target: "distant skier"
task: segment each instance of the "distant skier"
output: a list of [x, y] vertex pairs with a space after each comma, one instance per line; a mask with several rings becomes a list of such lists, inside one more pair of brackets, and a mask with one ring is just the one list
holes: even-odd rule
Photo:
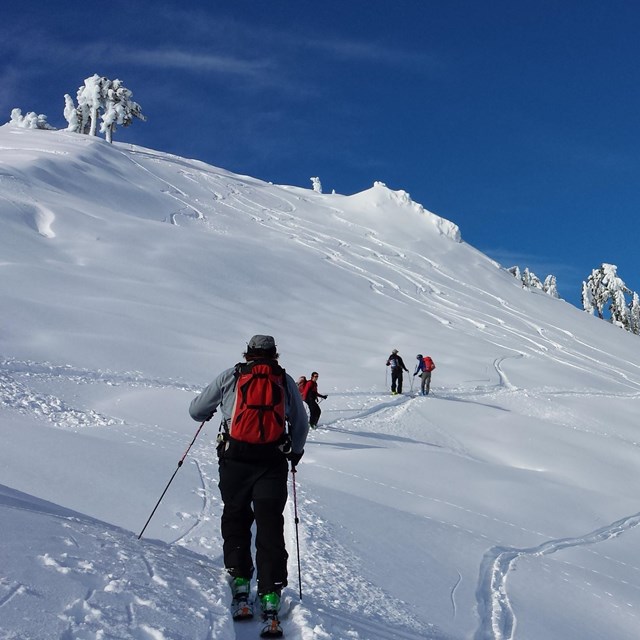
[[[255, 520], [255, 536], [258, 594], [265, 626], [262, 632], [263, 637], [279, 637], [283, 634], [278, 619], [281, 591], [287, 584], [287, 554], [284, 537], [284, 510], [287, 499], [288, 460], [294, 471], [303, 454], [308, 431], [307, 415], [295, 381], [279, 366], [274, 337], [257, 335], [249, 341], [244, 357], [246, 361], [224, 371], [190, 403], [189, 412], [193, 419], [199, 421], [209, 421], [219, 406], [223, 419], [218, 447], [219, 467], [219, 487], [224, 506], [221, 521], [224, 563], [231, 580], [233, 618], [238, 619], [250, 618], [253, 614], [250, 598], [250, 583], [254, 570], [251, 550], [252, 526]], [[289, 421], [289, 434], [285, 422]]]
[[391, 367], [391, 391], [392, 395], [401, 394], [402, 392], [403, 380], [403, 371], [409, 372], [404, 363], [403, 360], [399, 354], [397, 349], [393, 349], [385, 365]]
[[319, 374], [314, 371], [309, 379], [304, 386], [302, 392], [302, 397], [309, 408], [310, 415], [309, 420], [309, 425], [312, 429], [316, 429], [321, 414], [321, 410], [318, 403], [318, 397], [325, 399], [329, 396], [318, 393], [318, 388], [317, 381]]
[[420, 374], [421, 380], [421, 395], [428, 395], [430, 390], [431, 373], [435, 368], [435, 364], [430, 356], [423, 357], [423, 354], [419, 354], [415, 357], [418, 361], [414, 375], [415, 376]]

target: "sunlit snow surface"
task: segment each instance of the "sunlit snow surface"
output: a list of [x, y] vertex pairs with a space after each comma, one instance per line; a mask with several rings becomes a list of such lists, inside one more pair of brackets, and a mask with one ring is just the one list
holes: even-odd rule
[[[290, 584], [286, 590], [282, 624], [288, 639], [315, 639], [630, 640], [638, 637], [640, 598], [639, 444], [640, 339], [545, 295], [522, 290], [515, 278], [463, 241], [464, 231], [380, 182], [363, 193], [347, 196], [274, 185], [164, 153], [64, 133], [0, 128], [0, 514], [0, 639], [241, 639], [258, 637], [259, 623], [233, 624], [228, 612], [229, 595], [222, 566], [215, 448], [218, 420], [207, 423], [140, 541], [139, 533], [198, 427], [187, 415], [189, 400], [221, 370], [238, 361], [251, 334], [274, 334], [284, 367], [296, 378], [317, 369], [323, 401], [320, 428], [311, 434], [296, 480], [302, 595], [299, 599], [293, 501], [287, 507]], [[409, 375], [402, 396], [390, 396], [385, 360], [396, 347], [413, 373], [416, 353], [430, 354], [436, 362], [431, 396], [419, 397]]]

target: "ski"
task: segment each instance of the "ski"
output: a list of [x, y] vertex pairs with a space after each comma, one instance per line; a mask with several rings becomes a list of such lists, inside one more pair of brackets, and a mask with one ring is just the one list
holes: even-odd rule
[[277, 613], [273, 612], [263, 613], [263, 622], [265, 623], [260, 633], [260, 638], [282, 638], [284, 635]]
[[253, 604], [246, 598], [235, 598], [232, 603], [232, 617], [234, 621], [243, 621], [252, 619], [254, 615], [253, 608]]

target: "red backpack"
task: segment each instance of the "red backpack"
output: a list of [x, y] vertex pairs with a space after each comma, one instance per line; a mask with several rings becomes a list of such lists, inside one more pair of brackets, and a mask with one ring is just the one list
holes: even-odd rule
[[235, 371], [236, 381], [236, 394], [230, 422], [229, 434], [233, 439], [254, 444], [276, 443], [284, 437], [286, 425], [285, 408], [285, 396], [287, 387], [285, 370], [274, 361], [257, 360], [238, 364]]
[[426, 371], [431, 372], [429, 371], [433, 371], [436, 367], [431, 357], [427, 356], [423, 358], [423, 359], [425, 366]]
[[307, 376], [301, 375], [303, 376], [300, 376], [297, 382], [298, 389], [304, 400], [304, 390], [306, 385], [308, 381], [306, 377]]

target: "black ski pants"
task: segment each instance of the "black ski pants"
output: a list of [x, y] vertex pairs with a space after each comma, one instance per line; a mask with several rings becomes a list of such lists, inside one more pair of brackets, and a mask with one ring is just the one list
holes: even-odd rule
[[318, 402], [316, 398], [312, 400], [308, 400], [307, 403], [310, 412], [309, 423], [310, 425], [315, 427], [318, 423], [321, 414], [321, 410]]
[[287, 499], [288, 462], [284, 456], [267, 464], [256, 464], [221, 457], [219, 464], [219, 487], [224, 506], [221, 521], [224, 563], [229, 574], [234, 577], [252, 578], [254, 568], [251, 551], [252, 525], [255, 520], [256, 530], [255, 538], [258, 593], [262, 594], [280, 590], [287, 585], [287, 554], [284, 537], [284, 510]]
[[391, 390], [394, 394], [397, 390], [398, 395], [402, 393], [403, 379], [403, 372], [402, 368], [397, 366], [391, 369]]

